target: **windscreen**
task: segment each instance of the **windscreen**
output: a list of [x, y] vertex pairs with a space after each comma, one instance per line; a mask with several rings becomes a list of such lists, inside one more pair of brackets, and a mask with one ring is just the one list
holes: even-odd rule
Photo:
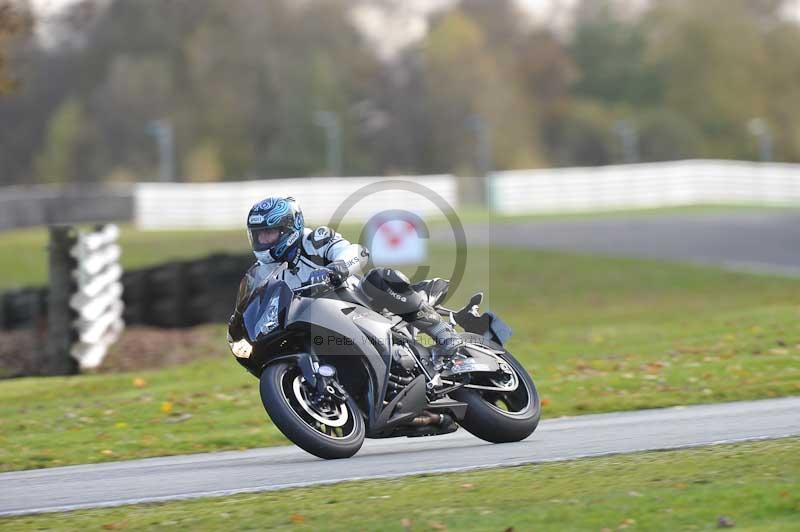
[[246, 273], [240, 283], [239, 289], [236, 302], [236, 310], [243, 312], [244, 308], [254, 292], [264, 285], [268, 280], [277, 276], [286, 268], [286, 263], [273, 263], [265, 264], [257, 262]]

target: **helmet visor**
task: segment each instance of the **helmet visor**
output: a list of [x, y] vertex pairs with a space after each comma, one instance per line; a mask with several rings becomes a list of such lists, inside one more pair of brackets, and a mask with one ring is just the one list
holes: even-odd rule
[[264, 228], [252, 228], [248, 229], [248, 236], [252, 247], [254, 251], [266, 251], [272, 248], [280, 239], [283, 233], [283, 229], [278, 227], [268, 227]]

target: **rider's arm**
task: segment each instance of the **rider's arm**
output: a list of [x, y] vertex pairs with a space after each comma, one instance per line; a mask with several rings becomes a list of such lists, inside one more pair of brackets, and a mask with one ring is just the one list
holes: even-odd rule
[[324, 245], [320, 246], [319, 253], [325, 260], [327, 264], [337, 262], [341, 262], [347, 269], [350, 275], [361, 275], [368, 262], [369, 253], [367, 249], [358, 244], [352, 244], [338, 233], [326, 227], [321, 227], [316, 230], [314, 237], [322, 237], [317, 241], [323, 241]]
[[349, 272], [350, 275], [361, 275], [368, 261], [369, 254], [367, 249], [358, 244], [352, 244], [343, 239], [332, 245], [325, 257], [332, 262], [342, 262]]

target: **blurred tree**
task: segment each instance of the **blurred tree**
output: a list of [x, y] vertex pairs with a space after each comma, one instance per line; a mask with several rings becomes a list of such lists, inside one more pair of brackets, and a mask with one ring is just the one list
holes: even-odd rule
[[472, 123], [488, 130], [493, 148], [491, 156], [496, 168], [518, 168], [538, 165], [539, 158], [532, 101], [523, 97], [514, 78], [492, 52], [480, 27], [461, 10], [456, 9], [445, 14], [431, 30], [424, 44], [425, 79], [433, 130], [433, 165], [441, 171], [474, 172], [479, 141]]
[[576, 26], [571, 45], [571, 52], [580, 73], [574, 92], [580, 97], [597, 99], [614, 104], [623, 102], [630, 105], [652, 104], [661, 100], [663, 93], [663, 81], [659, 72], [645, 61], [647, 39], [646, 28], [638, 19], [627, 20], [622, 18], [618, 4], [609, 0], [581, 0], [576, 12]]
[[574, 86], [579, 77], [579, 72], [578, 68], [569, 52], [555, 35], [548, 30], [538, 29], [526, 35], [520, 44], [515, 55], [517, 61], [515, 67], [521, 78], [527, 94], [535, 98], [538, 110], [547, 114], [564, 104], [573, 97]]
[[190, 150], [184, 165], [187, 178], [196, 182], [209, 182], [218, 181], [224, 177], [224, 171], [222, 166], [219, 146], [213, 141], [209, 140], [198, 144]]
[[361, 104], [362, 121], [365, 131], [365, 145], [379, 162], [380, 171], [387, 173], [433, 173], [437, 172], [433, 142], [433, 122], [430, 102], [427, 96], [425, 73], [425, 64], [419, 47], [412, 47], [389, 61], [376, 77], [369, 91], [370, 97]]
[[[747, 0], [708, 0], [701, 2], [686, 0], [674, 0], [657, 4], [646, 17], [645, 23], [651, 28], [647, 60], [663, 74], [666, 105], [698, 124], [704, 138], [699, 151], [702, 156], [733, 158], [753, 157], [755, 153], [745, 125], [751, 118], [765, 115], [770, 96], [765, 86], [765, 79], [774, 68], [764, 43], [770, 24], [756, 23], [753, 8], [768, 9], [768, 2], [751, 3]], [[762, 17], [768, 15], [768, 11], [758, 11]]]
[[[235, 10], [224, 4], [214, 5], [203, 22], [190, 36], [186, 46], [191, 93], [196, 95], [195, 105], [205, 110], [197, 119], [201, 126], [194, 130], [217, 139], [226, 175], [307, 175], [324, 169], [324, 142], [322, 132], [313, 124], [315, 111], [326, 110], [339, 114], [344, 128], [344, 151], [350, 154], [358, 154], [356, 122], [350, 111], [351, 107], [366, 97], [366, 89], [379, 64], [347, 17], [343, 2], [339, 0], [323, 0], [318, 2], [289, 7], [281, 2], [242, 1]], [[368, 168], [370, 163], [354, 156], [347, 159], [348, 172]]]
[[574, 32], [559, 35], [545, 25], [535, 26], [512, 0], [460, 0], [429, 14], [427, 36], [392, 57], [379, 56], [351, 21], [352, 1], [237, 0], [234, 4], [211, 0], [81, 0], [34, 33], [24, 0], [0, 0], [0, 87], [9, 88], [9, 80], [23, 79], [22, 89], [0, 97], [0, 124], [0, 145], [4, 183], [27, 183], [41, 178], [82, 180], [148, 178], [155, 174], [158, 153], [146, 126], [152, 119], [168, 119], [175, 130], [178, 163], [186, 180], [308, 175], [326, 172], [324, 131], [314, 123], [317, 111], [332, 112], [340, 122], [345, 174], [476, 172], [480, 149], [491, 145], [491, 160], [497, 169], [553, 164], [604, 164], [620, 160], [615, 124], [623, 119], [636, 126], [643, 161], [698, 156], [757, 158], [758, 142], [746, 129], [751, 118], [762, 118], [774, 139], [774, 154], [782, 160], [800, 160], [800, 25], [784, 16], [784, 0], [665, 0], [647, 3], [642, 10], [622, 10], [623, 0], [582, 0], [576, 4]]
[[637, 134], [639, 155], [641, 162], [676, 160], [696, 157], [698, 147], [702, 142], [701, 135], [696, 126], [680, 114], [664, 108], [659, 108], [642, 111], [632, 120]]
[[554, 111], [551, 127], [546, 130], [546, 142], [550, 149], [549, 154], [552, 162], [559, 166], [583, 166], [604, 165], [613, 163], [615, 154], [618, 150], [613, 130], [615, 120], [612, 112], [598, 102], [590, 100], [576, 100], [567, 105], [563, 105]]
[[17, 82], [10, 72], [9, 59], [7, 48], [14, 37], [29, 32], [32, 27], [33, 18], [30, 10], [25, 2], [19, 2], [13, 3], [9, 0], [0, 0], [0, 95], [9, 92], [17, 86]]
[[[532, 151], [539, 154], [542, 150], [540, 138], [546, 139], [559, 116], [558, 109], [569, 104], [572, 88], [578, 76], [578, 69], [567, 49], [551, 31], [543, 27], [532, 27], [528, 18], [520, 9], [517, 3], [509, 0], [499, 0], [495, 2], [486, 2], [482, 0], [461, 0], [460, 9], [480, 27], [486, 37], [487, 50], [499, 65], [522, 105], [518, 105], [517, 113], [527, 113], [524, 118], [529, 121], [535, 133], [530, 141]], [[542, 162], [544, 157], [538, 154], [535, 159]], [[522, 120], [523, 116], [519, 116], [516, 120]]]
[[800, 25], [782, 19], [772, 27], [765, 44], [766, 54], [769, 59], [769, 68], [762, 78], [767, 95], [765, 117], [775, 140], [775, 154], [779, 160], [800, 162]]
[[80, 180], [80, 170], [77, 164], [79, 150], [83, 140], [82, 135], [82, 126], [85, 120], [80, 104], [74, 98], [64, 102], [51, 117], [47, 128], [44, 149], [36, 161], [36, 173], [38, 182], [45, 183], [68, 183]]
[[154, 139], [146, 133], [150, 123], [154, 120], [168, 117], [173, 106], [175, 93], [172, 70], [163, 58], [156, 54], [140, 55], [119, 54], [114, 56], [107, 68], [105, 79], [98, 84], [87, 97], [88, 108], [91, 113], [91, 119], [97, 130], [96, 146], [93, 155], [93, 167], [97, 169], [97, 176], [103, 175], [107, 169], [122, 166], [144, 179], [151, 178], [156, 174], [158, 160]]

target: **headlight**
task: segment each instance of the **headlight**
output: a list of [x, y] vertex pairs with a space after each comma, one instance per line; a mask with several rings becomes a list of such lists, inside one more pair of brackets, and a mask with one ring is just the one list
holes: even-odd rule
[[241, 339], [241, 340], [234, 342], [229, 343], [231, 351], [237, 358], [241, 358], [246, 359], [250, 357], [253, 349], [251, 344], [245, 339]]
[[256, 329], [259, 334], [266, 334], [275, 328], [278, 324], [279, 298], [279, 294], [277, 294], [270, 299], [267, 310], [256, 325]]

